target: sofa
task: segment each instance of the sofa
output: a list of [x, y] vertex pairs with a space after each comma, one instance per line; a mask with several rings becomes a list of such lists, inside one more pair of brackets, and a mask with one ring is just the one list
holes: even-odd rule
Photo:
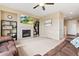
[[8, 36], [4, 36], [0, 37], [0, 56], [16, 56], [17, 55], [17, 51], [14, 40], [13, 41], [12, 37]]

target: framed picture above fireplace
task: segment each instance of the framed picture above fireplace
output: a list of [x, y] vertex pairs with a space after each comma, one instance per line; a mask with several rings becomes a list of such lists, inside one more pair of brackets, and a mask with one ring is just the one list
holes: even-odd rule
[[33, 24], [33, 17], [27, 16], [22, 15], [21, 17], [20, 15], [20, 23], [27, 24]]

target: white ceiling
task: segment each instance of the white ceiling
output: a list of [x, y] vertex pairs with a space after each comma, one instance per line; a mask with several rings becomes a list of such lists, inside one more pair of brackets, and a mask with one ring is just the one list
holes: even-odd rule
[[0, 5], [4, 5], [3, 6], [11, 8], [15, 10], [19, 10], [25, 12], [27, 12], [37, 16], [42, 16], [52, 13], [59, 12], [60, 11], [64, 13], [66, 19], [70, 19], [76, 17], [78, 17], [79, 15], [79, 3], [56, 3], [52, 6], [47, 6], [46, 4], [45, 9], [47, 10], [43, 11], [41, 7], [41, 6], [35, 9], [32, 8], [36, 5], [38, 4], [32, 3], [0, 3]]

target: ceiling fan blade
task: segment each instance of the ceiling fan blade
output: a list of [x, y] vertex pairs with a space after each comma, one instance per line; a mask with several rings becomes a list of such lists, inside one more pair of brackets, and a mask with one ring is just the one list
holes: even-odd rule
[[40, 5], [35, 5], [37, 6], [33, 7], [34, 10], [36, 8]]
[[42, 6], [43, 10], [45, 10], [45, 8], [46, 7]]
[[54, 5], [54, 3], [44, 3], [47, 5]]

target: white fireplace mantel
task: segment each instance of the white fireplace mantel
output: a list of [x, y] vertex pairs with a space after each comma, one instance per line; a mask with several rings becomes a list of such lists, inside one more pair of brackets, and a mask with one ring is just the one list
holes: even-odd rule
[[26, 24], [18, 23], [17, 28], [18, 32], [17, 30], [17, 38], [20, 39], [24, 39], [28, 38], [26, 37], [23, 38], [22, 35], [22, 30], [31, 30], [31, 37], [33, 37], [33, 25], [31, 24]]

